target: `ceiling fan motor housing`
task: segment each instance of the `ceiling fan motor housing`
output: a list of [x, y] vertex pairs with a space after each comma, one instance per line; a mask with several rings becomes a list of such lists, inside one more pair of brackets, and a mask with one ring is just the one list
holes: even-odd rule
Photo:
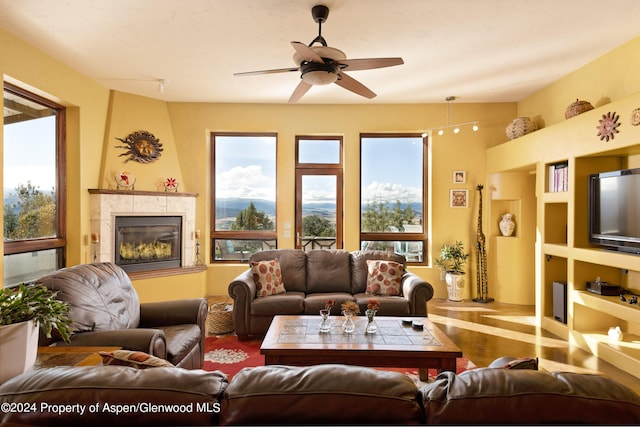
[[300, 65], [301, 73], [301, 78], [308, 83], [314, 85], [327, 85], [335, 82], [338, 78], [338, 72], [339, 68], [338, 64], [327, 58], [322, 58], [326, 61], [324, 63], [310, 62], [305, 61]]

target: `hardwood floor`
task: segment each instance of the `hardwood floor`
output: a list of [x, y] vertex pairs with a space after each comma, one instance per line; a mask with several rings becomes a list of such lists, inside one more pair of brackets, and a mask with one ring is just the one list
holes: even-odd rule
[[479, 367], [486, 366], [500, 356], [538, 357], [540, 368], [549, 371], [568, 371], [586, 373], [595, 373], [607, 376], [640, 393], [640, 379], [625, 372], [581, 349], [571, 345], [566, 341], [535, 326], [535, 307], [492, 302], [485, 304], [468, 301], [460, 302], [452, 302], [445, 299], [434, 299], [428, 302], [428, 317], [461, 348], [463, 354]]
[[[640, 393], [640, 380], [583, 350], [535, 326], [535, 307], [492, 302], [485, 304], [468, 301], [456, 302], [435, 298], [428, 302], [428, 317], [459, 346], [465, 356], [479, 367], [488, 366], [492, 361], [501, 356], [528, 357], [538, 357], [540, 368], [549, 371], [567, 371], [585, 373], [595, 373], [609, 377]], [[214, 296], [209, 298], [210, 303], [225, 301], [225, 296]]]

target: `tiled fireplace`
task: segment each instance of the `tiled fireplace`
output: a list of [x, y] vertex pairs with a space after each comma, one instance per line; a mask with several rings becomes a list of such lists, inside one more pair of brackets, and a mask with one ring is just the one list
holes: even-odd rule
[[167, 193], [120, 190], [89, 190], [90, 194], [91, 250], [90, 261], [107, 262], [114, 262], [129, 272], [185, 267], [192, 267], [195, 263], [195, 202], [196, 194], [188, 193]]

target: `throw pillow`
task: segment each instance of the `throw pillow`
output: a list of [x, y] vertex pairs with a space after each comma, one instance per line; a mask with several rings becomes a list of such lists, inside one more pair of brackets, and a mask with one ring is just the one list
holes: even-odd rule
[[401, 283], [401, 279], [404, 273], [404, 268], [403, 264], [392, 261], [378, 260], [367, 260], [367, 267], [368, 271], [367, 280], [366, 294], [393, 296], [400, 295]]
[[538, 358], [523, 357], [519, 358], [509, 357], [502, 357], [493, 361], [489, 366], [491, 368], [514, 369], [521, 369], [538, 370]]
[[253, 278], [256, 285], [257, 298], [280, 294], [286, 292], [282, 278], [280, 265], [278, 259], [263, 261], [252, 261], [251, 266]]
[[103, 360], [103, 366], [111, 365], [128, 366], [140, 369], [144, 369], [154, 367], [173, 367], [175, 366], [166, 360], [148, 354], [140, 351], [122, 350], [116, 350], [111, 352], [101, 351], [99, 353]]

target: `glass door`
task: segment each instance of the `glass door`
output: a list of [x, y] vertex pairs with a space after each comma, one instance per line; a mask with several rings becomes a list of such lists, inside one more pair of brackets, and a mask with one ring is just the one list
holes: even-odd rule
[[296, 184], [295, 247], [306, 251], [314, 249], [337, 249], [343, 247], [342, 234], [342, 219], [343, 215], [342, 204], [342, 137], [306, 136], [296, 138]]
[[316, 169], [306, 170], [298, 169], [296, 176], [296, 240], [295, 245], [297, 249], [309, 250], [316, 249], [331, 249], [342, 248], [342, 179], [341, 174], [334, 170], [325, 171]]

